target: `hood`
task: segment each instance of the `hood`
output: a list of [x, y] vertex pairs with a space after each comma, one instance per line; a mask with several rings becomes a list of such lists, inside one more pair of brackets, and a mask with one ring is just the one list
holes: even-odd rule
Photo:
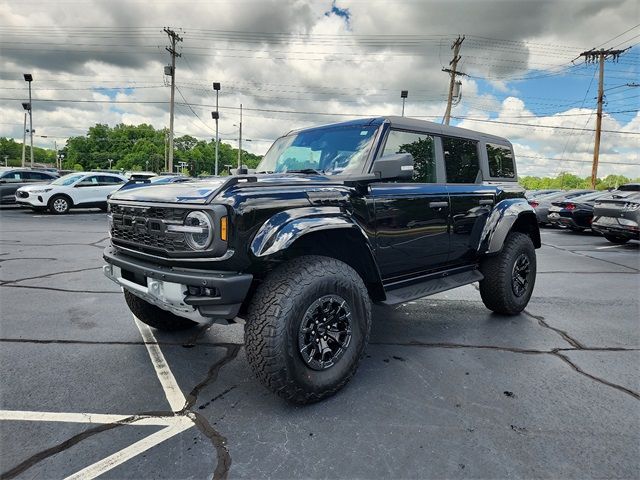
[[271, 174], [224, 177], [188, 182], [158, 185], [145, 185], [130, 189], [122, 190], [113, 193], [110, 198], [116, 201], [133, 201], [175, 203], [205, 204], [222, 192], [236, 187], [241, 188], [245, 185], [250, 185], [254, 187], [264, 187], [290, 185], [298, 186], [302, 189], [308, 185], [324, 184], [337, 181], [322, 175], [309, 175], [294, 173], [284, 173], [280, 174]]
[[57, 187], [56, 186], [52, 186], [51, 187], [50, 182], [41, 182], [33, 184], [32, 184], [19, 187], [18, 190], [30, 192], [36, 190], [42, 190], [46, 188], [52, 189]]
[[111, 196], [111, 200], [139, 201], [152, 202], [181, 203], [205, 204], [212, 195], [217, 192], [220, 188], [227, 180], [227, 178], [216, 178], [199, 181], [156, 185], [150, 184], [144, 184], [135, 188], [115, 191]]

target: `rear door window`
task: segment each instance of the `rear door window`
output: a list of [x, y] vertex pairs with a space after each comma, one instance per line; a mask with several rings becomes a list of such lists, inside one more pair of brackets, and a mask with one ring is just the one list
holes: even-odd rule
[[387, 155], [401, 153], [411, 153], [414, 159], [414, 170], [413, 177], [411, 181], [417, 183], [436, 183], [436, 165], [434, 145], [434, 138], [427, 134], [395, 130], [390, 130], [384, 149], [383, 155]]
[[486, 144], [489, 168], [489, 176], [495, 178], [515, 178], [514, 160], [512, 151], [510, 147], [502, 145], [490, 144]]
[[442, 137], [445, 165], [447, 183], [478, 183], [481, 179], [478, 150], [476, 141], [466, 139], [450, 137]]

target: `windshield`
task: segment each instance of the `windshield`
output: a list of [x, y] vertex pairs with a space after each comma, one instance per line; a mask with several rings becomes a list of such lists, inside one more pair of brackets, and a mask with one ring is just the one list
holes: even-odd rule
[[374, 139], [377, 126], [335, 126], [306, 130], [277, 139], [262, 160], [256, 169], [256, 173], [266, 173], [300, 171], [316, 171], [320, 173], [335, 174], [360, 173]]
[[64, 176], [59, 178], [52, 182], [51, 181], [51, 185], [68, 186], [72, 184], [81, 178], [84, 177], [84, 174], [68, 174]]

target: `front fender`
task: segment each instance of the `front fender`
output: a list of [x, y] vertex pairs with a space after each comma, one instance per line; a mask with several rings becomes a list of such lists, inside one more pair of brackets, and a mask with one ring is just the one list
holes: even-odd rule
[[512, 198], [500, 201], [493, 209], [486, 222], [480, 238], [480, 242], [478, 248], [479, 253], [484, 254], [489, 254], [496, 253], [500, 251], [508, 234], [512, 229], [517, 221], [522, 220], [531, 221], [537, 232], [537, 222], [535, 212], [525, 199], [521, 198]]
[[361, 228], [338, 207], [310, 207], [306, 208], [299, 208], [283, 211], [276, 214], [263, 224], [255, 235], [250, 247], [253, 254], [258, 257], [264, 257], [284, 250], [301, 237], [309, 233], [325, 230], [340, 229], [353, 229], [361, 234], [365, 243], [369, 243], [366, 235]]

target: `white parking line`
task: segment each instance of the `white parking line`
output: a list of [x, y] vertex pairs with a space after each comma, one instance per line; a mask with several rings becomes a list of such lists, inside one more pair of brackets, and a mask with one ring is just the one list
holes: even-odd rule
[[68, 480], [92, 479], [97, 477], [170, 438], [190, 428], [194, 425], [188, 417], [184, 416], [172, 417], [171, 425], [134, 443], [127, 447], [85, 468], [66, 478]]
[[[0, 420], [11, 421], [27, 421], [50, 422], [84, 423], [93, 424], [108, 424], [121, 422], [132, 417], [131, 415], [121, 415], [89, 413], [47, 412], [0, 410]], [[169, 426], [175, 417], [142, 417], [132, 422], [136, 425], [148, 425]]]
[[618, 248], [622, 246], [623, 245], [610, 245], [612, 246], [608, 246], [596, 247], [596, 249], [601, 250], [601, 249], [605, 249]]
[[134, 316], [134, 320], [143, 338], [155, 371], [163, 389], [172, 411], [177, 412], [183, 409], [186, 403], [185, 397], [177, 383], [173, 374], [167, 363], [155, 337], [149, 327], [141, 322]]

